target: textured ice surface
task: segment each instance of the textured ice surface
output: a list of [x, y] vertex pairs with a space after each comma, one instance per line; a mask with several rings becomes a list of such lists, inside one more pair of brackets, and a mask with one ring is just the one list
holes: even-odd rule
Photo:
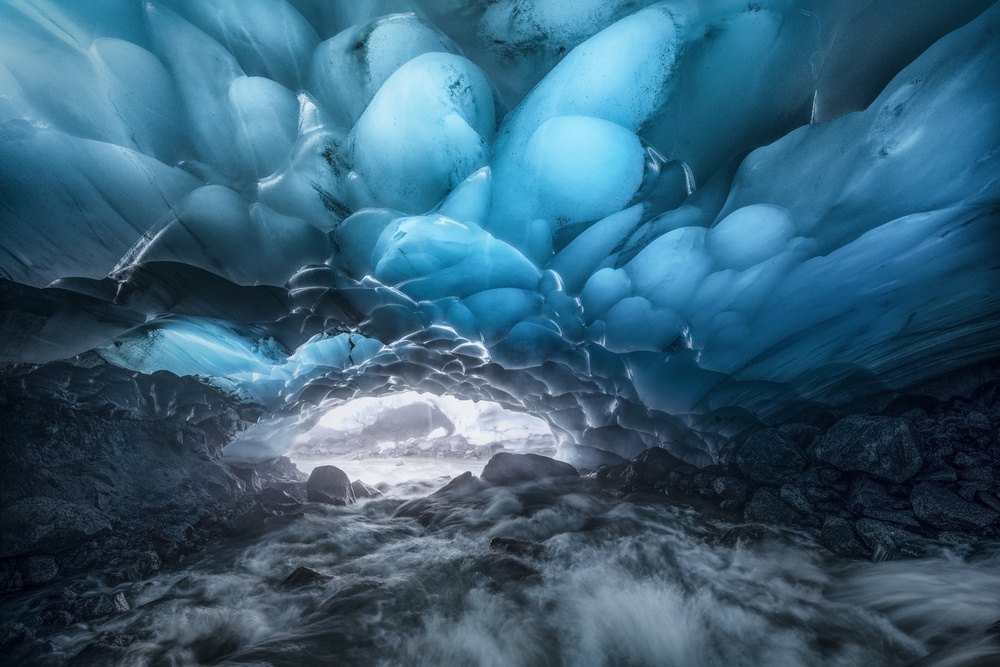
[[263, 405], [269, 414], [239, 445], [245, 459], [278, 454], [333, 406], [410, 389], [492, 403], [543, 416], [563, 449], [579, 443], [631, 457], [644, 446], [662, 444], [693, 462], [710, 462], [723, 437], [804, 405], [816, 409], [886, 387], [897, 388], [994, 357], [998, 351], [1000, 284], [995, 271], [1000, 197], [1000, 8], [987, 0], [950, 4], [855, 1], [821, 5], [801, 0], [734, 1], [490, 2], [382, 0], [360, 3], [171, 0], [88, 3], [6, 3], [0, 12], [0, 248], [2, 364], [70, 359], [84, 367], [102, 360], [136, 371], [195, 375]]

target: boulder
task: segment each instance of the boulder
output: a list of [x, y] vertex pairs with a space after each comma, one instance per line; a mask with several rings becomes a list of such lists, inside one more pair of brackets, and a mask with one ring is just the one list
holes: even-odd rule
[[927, 551], [919, 545], [917, 536], [877, 520], [866, 518], [856, 522], [855, 529], [869, 549], [874, 552], [876, 557], [901, 558], [915, 558], [925, 556]]
[[268, 487], [262, 488], [258, 495], [258, 499], [261, 504], [271, 506], [289, 506], [298, 504], [297, 500], [285, 491], [274, 487]]
[[745, 477], [755, 482], [777, 486], [794, 480], [805, 470], [807, 463], [806, 456], [790, 437], [776, 429], [764, 429], [754, 432], [736, 453], [735, 462]]
[[299, 567], [294, 570], [279, 584], [284, 587], [299, 587], [307, 584], [316, 583], [321, 583], [332, 578], [328, 575], [324, 575], [307, 567]]
[[538, 543], [520, 539], [508, 537], [498, 536], [491, 538], [489, 546], [491, 551], [505, 552], [515, 556], [536, 558], [542, 555], [545, 549], [544, 545]]
[[870, 554], [870, 550], [866, 549], [858, 540], [851, 522], [836, 516], [828, 516], [823, 523], [821, 533], [821, 541], [826, 547], [836, 554], [853, 557], [865, 557]]
[[951, 531], [966, 531], [978, 533], [988, 526], [994, 524], [1000, 516], [1000, 512], [982, 505], [964, 500], [947, 488], [927, 482], [922, 482], [915, 485], [910, 498], [914, 512], [920, 520], [940, 530]]
[[920, 469], [923, 462], [908, 422], [902, 419], [883, 416], [851, 415], [840, 420], [833, 425], [815, 447], [813, 454], [819, 460], [845, 471], [860, 471], [882, 480], [900, 483], [912, 478]]
[[757, 523], [777, 525], [792, 525], [802, 523], [802, 519], [796, 511], [766, 488], [760, 488], [755, 493], [753, 497], [744, 509], [744, 521], [748, 523]]
[[720, 501], [724, 509], [734, 508], [738, 505], [742, 505], [746, 502], [749, 489], [749, 485], [743, 480], [729, 476], [717, 477], [713, 482], [712, 487]]
[[351, 485], [353, 491], [356, 499], [364, 499], [380, 497], [384, 494], [373, 486], [366, 484], [360, 480], [354, 480]]
[[355, 496], [349, 478], [343, 471], [336, 467], [327, 465], [315, 468], [307, 480], [307, 497], [310, 502], [318, 502], [326, 504], [343, 506], [355, 502]]
[[73, 605], [71, 611], [74, 617], [83, 620], [87, 620], [131, 610], [131, 608], [123, 592], [119, 592], [115, 594], [101, 594], [79, 598]]
[[884, 487], [877, 482], [865, 476], [859, 476], [852, 484], [846, 502], [847, 508], [855, 515], [899, 524], [912, 527], [920, 527], [919, 523], [908, 510], [909, 503], [893, 497]]
[[533, 454], [516, 454], [501, 452], [493, 456], [484, 467], [481, 478], [489, 483], [502, 486], [540, 479], [560, 477], [578, 477], [577, 469], [569, 464], [544, 456]]
[[70, 502], [35, 496], [21, 499], [0, 512], [0, 558], [31, 554], [41, 555], [58, 553], [111, 533], [111, 525], [107, 515], [96, 509]]
[[671, 454], [665, 449], [658, 447], [653, 447], [642, 452], [633, 459], [623, 472], [622, 477], [622, 489], [628, 492], [645, 489], [650, 490], [667, 481], [669, 475], [673, 470], [688, 466], [684, 461]]

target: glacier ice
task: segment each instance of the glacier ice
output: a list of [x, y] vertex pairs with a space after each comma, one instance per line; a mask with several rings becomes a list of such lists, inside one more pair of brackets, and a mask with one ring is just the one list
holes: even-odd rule
[[335, 405], [410, 390], [499, 404], [545, 417], [565, 456], [628, 456], [659, 443], [693, 463], [711, 462], [724, 437], [798, 409], [821, 410], [883, 388], [896, 389], [997, 356], [1000, 292], [995, 266], [1000, 200], [1000, 6], [988, 0], [910, 9], [906, 3], [696, 0], [587, 2], [378, 0], [371, 2], [152, 0], [84, 4], [55, 0], [0, 6], [0, 304], [0, 361], [13, 367], [59, 360], [196, 376], [265, 407], [267, 415], [231, 452], [257, 459], [280, 453]]

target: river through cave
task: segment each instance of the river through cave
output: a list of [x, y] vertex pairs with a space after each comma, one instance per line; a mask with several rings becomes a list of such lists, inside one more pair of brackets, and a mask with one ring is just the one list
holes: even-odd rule
[[[823, 549], [805, 532], [783, 529], [752, 536], [733, 531], [734, 518], [723, 513], [708, 514], [640, 494], [623, 501], [586, 479], [552, 480], [489, 489], [435, 507], [418, 518], [403, 516], [407, 502], [428, 496], [447, 477], [385, 485], [385, 496], [344, 508], [311, 504], [240, 537], [219, 542], [141, 582], [110, 587], [92, 578], [72, 583], [81, 596], [124, 592], [133, 609], [96, 622], [78, 623], [49, 632], [44, 650], [33, 644], [2, 655], [2, 665], [270, 665], [353, 664], [392, 665], [706, 665], [991, 665], [1000, 659], [1000, 643], [986, 629], [1000, 617], [1000, 552], [995, 544], [961, 545], [935, 544], [924, 559], [868, 562], [840, 558]], [[59, 601], [62, 589], [38, 591], [12, 612], [40, 614]]]

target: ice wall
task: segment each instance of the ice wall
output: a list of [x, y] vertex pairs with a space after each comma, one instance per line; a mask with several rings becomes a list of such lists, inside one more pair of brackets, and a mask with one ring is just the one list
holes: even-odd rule
[[16, 1], [0, 7], [0, 331], [0, 361], [10, 364], [59, 360], [197, 376], [267, 407], [271, 416], [241, 442], [249, 458], [274, 454], [292, 440], [274, 435], [309, 428], [332, 403], [407, 389], [485, 400], [546, 416], [564, 446], [589, 445], [627, 455], [659, 443], [698, 463], [710, 460], [722, 438], [765, 420], [908, 384], [997, 356], [1000, 292], [996, 267], [1000, 189], [1000, 7], [986, 0], [961, 3], [767, 1], [555, 2], [536, 0], [332, 3], [308, 1]]

